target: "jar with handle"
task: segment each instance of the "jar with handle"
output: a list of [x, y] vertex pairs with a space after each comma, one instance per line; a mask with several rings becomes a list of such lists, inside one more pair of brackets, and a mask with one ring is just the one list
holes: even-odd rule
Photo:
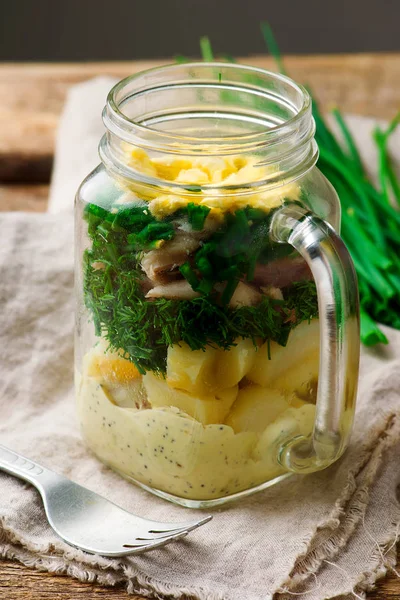
[[357, 386], [359, 351], [359, 314], [357, 281], [349, 253], [339, 235], [340, 205], [335, 190], [315, 166], [318, 155], [308, 92], [285, 76], [246, 66], [218, 63], [192, 63], [155, 69], [124, 79], [111, 90], [102, 116], [107, 130], [100, 144], [101, 165], [83, 181], [76, 199], [76, 397], [83, 436], [98, 458], [129, 479], [156, 494], [188, 507], [211, 507], [265, 488], [294, 473], [308, 473], [327, 467], [339, 458], [347, 446], [353, 418]]

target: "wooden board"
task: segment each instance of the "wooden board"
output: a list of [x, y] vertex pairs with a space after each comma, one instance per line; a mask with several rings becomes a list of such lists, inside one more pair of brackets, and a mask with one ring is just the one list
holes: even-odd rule
[[[48, 182], [51, 168], [55, 133], [59, 116], [69, 87], [73, 84], [101, 74], [120, 78], [155, 65], [150, 61], [135, 62], [71, 64], [0, 64], [0, 181]], [[398, 54], [364, 55], [307, 56], [287, 57], [286, 64], [289, 73], [298, 81], [310, 85], [325, 110], [336, 104], [347, 112], [390, 118], [400, 107], [400, 62]], [[240, 62], [274, 69], [274, 62], [268, 57], [244, 57]]]
[[[0, 600], [145, 600], [144, 598], [134, 595], [128, 595], [124, 589], [104, 587], [93, 584], [82, 583], [63, 576], [54, 576], [50, 574], [29, 569], [15, 562], [3, 561], [0, 565]], [[400, 600], [400, 587], [398, 577], [390, 576], [379, 584], [377, 591], [368, 595], [368, 600]]]
[[[97, 75], [109, 75], [119, 78], [155, 65], [152, 61], [140, 62], [69, 64], [0, 64], [0, 210], [45, 211], [47, 204], [48, 184], [53, 156], [54, 141], [57, 124], [67, 92], [71, 85]], [[345, 112], [385, 118], [390, 118], [400, 107], [400, 54], [287, 57], [286, 64], [289, 71], [297, 81], [310, 84], [325, 110], [336, 104]], [[128, 596], [123, 589], [107, 588], [37, 571], [11, 561], [1, 561], [0, 566], [0, 600], [77, 600], [82, 599], [139, 600], [134, 596]], [[400, 600], [400, 581], [394, 574], [379, 582], [376, 591], [368, 595], [369, 600]], [[271, 68], [273, 63], [268, 57], [248, 57], [240, 62]]]
[[44, 184], [23, 184], [1, 185], [0, 183], [0, 211], [18, 211], [39, 212], [43, 212], [47, 209], [49, 186]]

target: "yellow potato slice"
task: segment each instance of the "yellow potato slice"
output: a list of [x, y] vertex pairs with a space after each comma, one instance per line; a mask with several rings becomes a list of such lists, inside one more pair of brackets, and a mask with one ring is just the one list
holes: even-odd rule
[[318, 379], [319, 361], [319, 322], [316, 318], [309, 323], [305, 321], [291, 331], [286, 347], [283, 347], [273, 341], [270, 345], [271, 360], [268, 357], [268, 343], [264, 344], [257, 353], [254, 365], [247, 375], [249, 380], [264, 387], [273, 387], [289, 393], [296, 392], [303, 396], [307, 394], [307, 386], [314, 380]]
[[218, 386], [223, 389], [236, 385], [250, 370], [255, 362], [257, 350], [250, 339], [238, 339], [235, 346], [226, 351], [222, 350], [218, 351], [216, 359], [216, 381]]
[[282, 413], [289, 408], [289, 403], [283, 394], [278, 389], [269, 389], [261, 387], [257, 385], [251, 385], [239, 391], [238, 397], [231, 410], [226, 420], [226, 425], [231, 426], [235, 432], [250, 431], [257, 432], [261, 432], [277, 418]]
[[199, 350], [193, 351], [185, 342], [168, 347], [167, 360], [167, 383], [172, 387], [187, 391], [193, 394], [201, 395], [208, 394], [217, 388], [216, 383], [215, 374], [217, 350], [208, 346], [205, 351]]
[[153, 408], [173, 406], [205, 425], [223, 423], [231, 407], [236, 399], [239, 387], [235, 386], [219, 392], [215, 395], [193, 395], [184, 391], [170, 387], [165, 379], [156, 376], [148, 372], [143, 378], [143, 383], [147, 394], [147, 398]]

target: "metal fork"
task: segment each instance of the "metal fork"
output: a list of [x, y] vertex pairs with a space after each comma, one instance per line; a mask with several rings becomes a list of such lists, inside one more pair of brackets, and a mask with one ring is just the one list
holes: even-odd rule
[[0, 446], [0, 470], [26, 481], [36, 487], [42, 498], [48, 522], [59, 537], [69, 544], [89, 553], [112, 557], [124, 556], [150, 550], [162, 546], [180, 538], [209, 521], [212, 517], [208, 516], [198, 521], [179, 523], [165, 523], [145, 519], [128, 512], [95, 493], [1, 445]]

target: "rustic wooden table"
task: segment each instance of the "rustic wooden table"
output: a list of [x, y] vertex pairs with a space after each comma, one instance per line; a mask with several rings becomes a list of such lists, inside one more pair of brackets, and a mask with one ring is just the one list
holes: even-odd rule
[[[55, 131], [67, 91], [71, 85], [97, 75], [109, 75], [119, 78], [155, 65], [153, 61], [135, 62], [66, 64], [1, 64], [0, 70], [0, 210], [46, 211], [48, 188], [53, 156]], [[365, 54], [351, 55], [287, 57], [286, 65], [292, 77], [301, 82], [309, 84], [325, 110], [337, 104], [344, 112], [389, 118], [400, 109], [400, 54]], [[0, 598], [6, 600], [77, 600], [83, 597], [87, 600], [105, 598], [115, 600], [128, 599], [125, 590], [99, 587], [93, 584], [80, 583], [68, 578], [38, 572], [14, 562], [4, 561], [0, 563]], [[391, 574], [379, 583], [376, 591], [369, 594], [369, 600], [400, 600], [400, 580]], [[268, 57], [248, 57], [240, 62], [270, 68], [274, 66]]]

